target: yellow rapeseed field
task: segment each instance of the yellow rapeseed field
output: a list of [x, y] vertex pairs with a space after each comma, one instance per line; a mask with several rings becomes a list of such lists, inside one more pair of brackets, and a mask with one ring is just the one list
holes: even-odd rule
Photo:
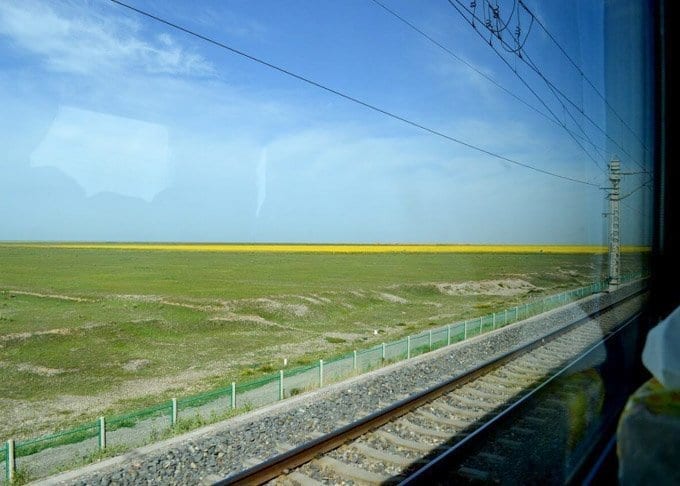
[[[467, 244], [230, 244], [208, 243], [87, 243], [3, 243], [0, 247], [46, 248], [69, 249], [95, 249], [159, 251], [200, 252], [268, 252], [293, 253], [540, 253], [563, 254], [599, 254], [608, 252], [607, 247], [596, 245], [501, 245]], [[646, 246], [622, 246], [622, 252], [629, 253], [647, 252], [651, 249]]]

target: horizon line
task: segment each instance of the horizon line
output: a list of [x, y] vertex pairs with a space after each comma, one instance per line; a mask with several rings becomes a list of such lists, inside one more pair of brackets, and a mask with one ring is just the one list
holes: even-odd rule
[[[98, 249], [154, 251], [221, 252], [227, 253], [248, 252], [282, 252], [331, 253], [487, 253], [497, 252], [502, 253], [608, 253], [608, 245], [582, 244], [533, 243], [521, 244], [476, 243], [289, 243], [283, 242], [271, 243], [251, 242], [247, 243], [193, 242], [135, 242], [95, 241], [0, 241], [0, 247], [70, 249], [94, 250]], [[621, 251], [625, 253], [643, 253], [651, 251], [651, 245], [621, 245]]]

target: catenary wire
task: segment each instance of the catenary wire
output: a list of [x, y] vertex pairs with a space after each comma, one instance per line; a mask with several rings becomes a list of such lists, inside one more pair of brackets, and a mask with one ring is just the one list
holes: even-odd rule
[[559, 99], [561, 98], [571, 105], [608, 139], [623, 151], [628, 157], [630, 161], [646, 172], [643, 166], [633, 158], [633, 156], [614, 139], [609, 135], [607, 131], [594, 121], [590, 116], [586, 114], [584, 109], [580, 107], [568, 97], [551, 81], [545, 76], [527, 53], [525, 52], [522, 59], [546, 84], [560, 104], [564, 106], [563, 102]]
[[645, 215], [641, 209], [635, 206], [632, 206], [628, 204], [624, 201], [622, 201], [621, 204], [624, 207], [628, 209], [632, 210], [636, 212], [640, 215], [644, 217], [645, 217]]
[[[492, 49], [502, 61], [517, 77], [522, 83], [536, 98], [550, 114], [554, 119], [566, 132], [603, 173], [606, 171], [596, 162], [592, 156], [575, 137], [574, 134], [559, 118], [543, 99], [519, 73], [496, 48], [493, 44], [489, 43]], [[452, 7], [455, 9], [465, 18], [464, 14], [460, 10], [451, 0], [448, 0]], [[480, 31], [475, 28], [472, 29], [483, 39], [484, 39]]]
[[652, 181], [651, 179], [650, 179], [636, 187], [624, 195], [619, 197], [619, 201], [627, 198], [635, 193], [644, 187], [649, 185]]
[[[576, 119], [569, 109], [564, 103], [557, 95], [554, 89], [551, 85], [547, 84], [548, 88], [553, 94], [562, 108], [567, 114], [577, 128], [581, 131], [583, 135], [590, 145], [595, 146], [595, 145], [582, 126]], [[526, 61], [535, 67], [535, 64], [531, 58], [525, 52]], [[604, 171], [604, 168], [596, 160], [591, 157], [591, 160], [597, 165], [600, 170]]]
[[[521, 60], [525, 64], [540, 77], [543, 79], [546, 84], [551, 90], [559, 102], [559, 96], [562, 96], [567, 102], [573, 106], [592, 124], [597, 128], [611, 141], [615, 144], [627, 155], [632, 158], [630, 154], [613, 139], [593, 120], [580, 108], [558, 88], [549, 80], [543, 74], [538, 67], [530, 63], [525, 59], [526, 53], [519, 56]], [[481, 22], [481, 20], [474, 11], [470, 11], [466, 6], [462, 4], [460, 0], [455, 0], [458, 5], [454, 4], [453, 0], [448, 0], [448, 2], [473, 28], [481, 36], [474, 25], [474, 18]], [[507, 52], [515, 52], [516, 50], [508, 45], [502, 38], [498, 38], [501, 45]], [[462, 10], [463, 10], [472, 16], [472, 20], [468, 21]], [[494, 47], [490, 41], [490, 45], [503, 60], [509, 65], [498, 51]]]
[[[517, 57], [538, 75], [543, 78], [548, 85], [553, 87], [556, 91], [565, 101], [571, 105], [608, 139], [613, 143], [634, 163], [643, 170], [645, 170], [642, 164], [634, 160], [633, 156], [613, 138], [581, 108], [562, 91], [556, 86], [538, 69], [528, 63], [525, 58], [527, 54]], [[471, 11], [458, 0], [454, 1], [461, 7], [456, 6], [453, 0], [448, 0], [448, 3], [457, 10], [460, 15], [477, 31], [473, 22], [468, 21], [464, 13], [460, 10], [461, 8], [479, 22], [481, 22], [480, 18], [476, 16], [476, 13]], [[499, 42], [503, 45], [506, 50], [513, 50], [514, 48], [510, 46], [501, 38], [498, 38]], [[488, 42], [492, 47], [492, 43]]]
[[[525, 106], [547, 120], [559, 127], [563, 128], [562, 124], [511, 91], [493, 78], [435, 39], [410, 21], [394, 10], [387, 6], [379, 0], [370, 0], [404, 24], [461, 63]], [[600, 155], [606, 150], [580, 134], [574, 133], [574, 136], [589, 143]]]
[[[530, 65], [526, 59], [527, 56], [525, 51], [524, 55], [520, 56], [520, 60], [526, 64], [539, 76], [543, 78], [547, 85], [553, 88], [565, 101], [571, 105], [588, 121], [596, 128], [608, 139], [613, 143], [635, 164], [643, 170], [645, 170], [642, 164], [634, 160], [633, 156], [613, 138], [597, 123], [580, 107], [560, 89], [556, 86], [535, 66]], [[471, 12], [466, 6], [462, 4], [460, 0], [455, 0], [458, 5], [474, 18], [481, 22], [480, 18], [476, 16], [475, 12]], [[506, 51], [511, 52], [515, 49], [505, 42], [502, 38], [498, 37], [499, 41]], [[465, 15], [454, 5], [452, 0], [447, 1], [465, 18]]]
[[[489, 9], [493, 11], [495, 7], [498, 15], [496, 19], [497, 23], [497, 28], [493, 31], [496, 35], [500, 34], [508, 28], [512, 19], [515, 14], [517, 7], [517, 0], [513, 0], [513, 5], [512, 10], [505, 23], [500, 19], [500, 12], [499, 7], [497, 1], [495, 6], [493, 6], [491, 4], [488, 0], [485, 0], [485, 3], [488, 5]], [[499, 22], [503, 27], [498, 27]]]
[[167, 20], [118, 0], [108, 0], [113, 3], [175, 29], [219, 47], [257, 63], [280, 72], [286, 75], [379, 113], [424, 131], [509, 163], [547, 175], [572, 182], [595, 187], [600, 187], [592, 182], [570, 177], [522, 162], [513, 159], [464, 141], [398, 115], [330, 87], [247, 53]]
[[611, 111], [621, 122], [635, 137], [647, 152], [648, 148], [644, 142], [640, 137], [619, 114], [607, 100], [605, 96], [601, 92], [586, 75], [580, 65], [574, 61], [572, 57], [567, 53], [565, 48], [559, 43], [555, 37], [540, 20], [526, 5], [522, 0], [518, 0], [519, 4], [536, 22], [558, 48], [571, 64], [572, 64], [579, 74], [600, 98]]

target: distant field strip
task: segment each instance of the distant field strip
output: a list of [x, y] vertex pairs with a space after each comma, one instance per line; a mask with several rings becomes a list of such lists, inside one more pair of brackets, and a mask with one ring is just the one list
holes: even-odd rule
[[[447, 244], [216, 244], [128, 243], [0, 243], [0, 247], [75, 249], [145, 250], [154, 251], [249, 253], [250, 252], [265, 253], [427, 253], [541, 253], [564, 254], [602, 254], [608, 251], [607, 247], [595, 245], [501, 245]], [[622, 246], [622, 252], [634, 253], [651, 251], [649, 246]]]

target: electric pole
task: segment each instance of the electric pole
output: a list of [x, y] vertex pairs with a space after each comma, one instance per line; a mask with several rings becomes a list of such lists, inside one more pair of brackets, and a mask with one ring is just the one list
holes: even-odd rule
[[620, 161], [615, 158], [608, 164], [609, 172], [609, 179], [611, 183], [610, 191], [608, 195], [609, 203], [609, 291], [617, 290], [620, 282], [620, 215], [619, 211], [620, 189], [620, 183], [622, 176], [620, 172]]

